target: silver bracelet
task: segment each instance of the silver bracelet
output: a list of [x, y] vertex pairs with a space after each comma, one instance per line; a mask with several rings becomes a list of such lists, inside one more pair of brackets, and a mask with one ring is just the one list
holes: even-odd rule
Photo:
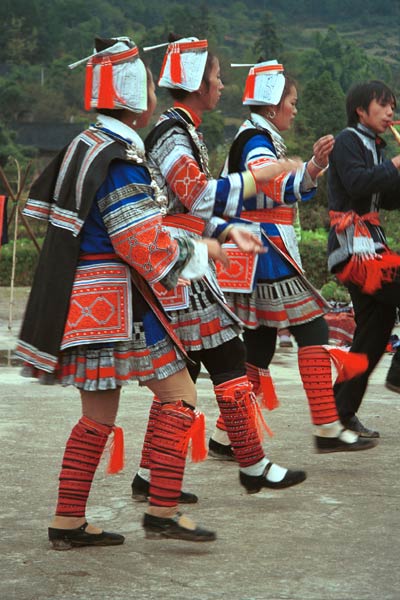
[[313, 155], [310, 160], [315, 167], [321, 171], [323, 171], [328, 168], [329, 164], [324, 167], [320, 165], [316, 162], [315, 156]]

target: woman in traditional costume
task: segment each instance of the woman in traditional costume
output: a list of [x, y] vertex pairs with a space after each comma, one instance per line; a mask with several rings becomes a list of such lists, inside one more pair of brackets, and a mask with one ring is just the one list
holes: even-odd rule
[[[213, 179], [209, 171], [207, 149], [198, 130], [204, 112], [215, 109], [223, 89], [218, 59], [208, 51], [207, 41], [194, 38], [176, 39], [171, 35], [158, 84], [168, 88], [174, 100], [174, 105], [163, 113], [145, 141], [149, 164], [160, 172], [158, 184], [165, 187], [168, 203], [163, 221], [173, 235], [184, 235], [189, 240], [201, 239], [203, 235], [216, 237], [221, 241], [231, 239], [244, 248], [250, 243], [260, 244], [260, 239], [236, 227], [228, 225], [225, 219], [240, 213], [244, 198], [253, 195], [260, 186], [265, 168], [233, 174], [219, 179]], [[246, 374], [244, 345], [240, 338], [241, 324], [227, 306], [217, 282], [214, 264], [211, 260], [205, 277], [186, 286], [178, 286], [170, 295], [160, 294], [161, 301], [168, 311], [175, 331], [195, 366], [189, 367], [194, 380], [197, 376], [202, 362], [210, 375], [219, 407], [223, 415], [234, 454], [239, 465], [240, 482], [250, 494], [258, 492], [263, 488], [276, 489], [289, 487], [301, 482], [307, 477], [304, 471], [287, 469], [272, 462], [264, 453], [257, 425], [258, 407]], [[133, 498], [141, 499], [140, 485], [142, 479], [147, 477], [150, 464], [149, 457], [154, 433], [150, 419], [145, 439], [139, 471], [132, 482]], [[280, 172], [292, 170], [297, 164], [286, 160], [268, 166]], [[158, 398], [153, 401], [152, 412], [155, 418], [161, 406]], [[215, 217], [216, 206], [224, 217]], [[267, 178], [275, 175], [271, 169]]]
[[149, 286], [158, 283], [168, 289], [174, 288], [180, 276], [194, 280], [206, 273], [209, 257], [225, 261], [224, 253], [216, 240], [194, 240], [178, 236], [174, 240], [163, 226], [158, 203], [163, 201], [145, 160], [143, 143], [135, 130], [146, 125], [156, 105], [153, 80], [140, 58], [135, 44], [127, 38], [97, 39], [95, 52], [87, 62], [85, 108], [97, 110], [97, 121], [73, 140], [50, 164], [33, 184], [24, 214], [48, 221], [48, 228], [28, 303], [16, 352], [30, 367], [26, 375], [51, 375], [63, 385], [73, 385], [79, 390], [82, 403], [82, 416], [72, 430], [66, 445], [59, 480], [58, 501], [54, 518], [48, 530], [49, 540], [57, 551], [85, 545], [101, 546], [123, 544], [123, 535], [106, 532], [86, 522], [86, 506], [93, 478], [108, 439], [113, 434], [110, 473], [123, 467], [122, 432], [115, 424], [122, 385], [134, 380], [148, 387], [160, 400], [160, 409], [155, 420], [150, 460], [151, 475], [150, 502], [142, 521], [146, 537], [162, 537], [200, 541], [213, 541], [216, 534], [198, 526], [177, 511], [188, 445], [192, 439], [192, 458], [205, 458], [204, 417], [195, 410], [196, 391], [186, 368], [186, 354]]
[[[323, 316], [330, 308], [304, 275], [294, 225], [298, 202], [307, 201], [314, 197], [317, 187], [317, 178], [327, 167], [334, 140], [333, 135], [326, 135], [317, 140], [313, 147], [313, 156], [293, 173], [283, 173], [272, 179], [257, 193], [245, 199], [240, 215], [230, 219], [229, 223], [239, 223], [258, 228], [267, 253], [259, 255], [252, 278], [253, 287], [242, 292], [239, 287], [226, 294], [228, 304], [245, 325], [244, 337], [247, 353], [247, 377], [268, 408], [272, 408], [270, 394], [269, 366], [275, 351], [278, 330], [287, 327], [298, 345], [298, 365], [303, 384], [309, 403], [314, 430], [314, 442], [318, 452], [331, 452], [368, 449], [374, 445], [370, 440], [364, 440], [341, 424], [336, 408], [331, 376], [331, 356], [340, 364], [346, 357], [344, 351], [328, 349], [328, 328]], [[255, 168], [261, 165], [272, 164], [286, 156], [286, 147], [281, 133], [289, 129], [297, 112], [297, 91], [295, 82], [284, 74], [283, 66], [275, 60], [257, 63], [249, 71], [242, 103], [250, 107], [250, 116], [241, 126], [231, 147], [224, 169], [225, 174]], [[341, 376], [350, 377], [352, 372], [350, 363], [347, 375], [342, 371]], [[352, 355], [346, 358], [357, 361], [358, 357]], [[219, 428], [224, 427], [219, 419]]]

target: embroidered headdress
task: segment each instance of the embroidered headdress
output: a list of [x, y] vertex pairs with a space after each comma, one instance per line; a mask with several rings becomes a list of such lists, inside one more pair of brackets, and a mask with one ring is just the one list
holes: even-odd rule
[[145, 66], [139, 57], [139, 50], [133, 41], [126, 37], [118, 37], [109, 39], [95, 38], [95, 50], [92, 55], [69, 65], [71, 69], [87, 61], [86, 70], [85, 97], [85, 109], [99, 108], [118, 109], [125, 108], [134, 112], [142, 112], [147, 109], [147, 75]]
[[[207, 40], [199, 40], [195, 37], [189, 38], [182, 38], [168, 44], [161, 70], [158, 84], [160, 87], [175, 88], [179, 88], [191, 92], [199, 90], [204, 73], [208, 54], [208, 44]], [[144, 51], [150, 50], [166, 44], [144, 48]]]
[[[258, 63], [252, 66], [247, 77], [244, 93], [242, 101], [243, 105], [277, 105], [281, 99], [285, 84], [284, 67], [275, 60]], [[234, 66], [246, 66], [244, 65], [231, 65]]]

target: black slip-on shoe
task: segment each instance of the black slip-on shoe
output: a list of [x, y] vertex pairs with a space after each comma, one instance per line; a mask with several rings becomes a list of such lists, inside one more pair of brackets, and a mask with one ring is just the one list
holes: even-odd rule
[[262, 474], [258, 476], [251, 476], [239, 471], [239, 476], [240, 482], [246, 489], [247, 493], [251, 494], [258, 493], [262, 488], [275, 489], [282, 489], [296, 485], [302, 482], [306, 479], [306, 472], [299, 470], [292, 470], [288, 469], [283, 479], [278, 482], [272, 482], [267, 479], [267, 475], [273, 463], [269, 462], [267, 465]]
[[339, 452], [358, 451], [367, 450], [373, 448], [377, 445], [377, 439], [372, 439], [359, 437], [355, 442], [350, 443], [344, 441], [337, 437], [333, 438], [314, 436], [314, 440], [317, 453], [330, 453]]
[[103, 531], [98, 534], [89, 533], [85, 531], [89, 523], [85, 522], [81, 527], [73, 529], [68, 529], [48, 528], [48, 537], [50, 542], [55, 550], [68, 550], [74, 547], [87, 546], [106, 546], [123, 544], [125, 539], [123, 535]]
[[229, 445], [222, 444], [210, 438], [209, 441], [209, 446], [208, 451], [208, 455], [219, 460], [230, 461], [236, 461], [236, 459], [232, 447]]
[[345, 428], [357, 433], [359, 437], [366, 438], [379, 438], [380, 436], [379, 432], [368, 428], [362, 424], [356, 414], [350, 418], [344, 421], [343, 424]]
[[[132, 497], [135, 501], [140, 502], [147, 502], [149, 497], [149, 482], [143, 478], [138, 474], [136, 474], [133, 480], [131, 485], [132, 493]], [[198, 502], [198, 497], [194, 494], [188, 492], [182, 491], [179, 498], [179, 504], [194, 504]]]
[[192, 530], [179, 524], [181, 515], [178, 511], [174, 517], [170, 518], [166, 518], [158, 517], [145, 513], [143, 519], [142, 523], [146, 539], [158, 539], [163, 538], [197, 542], [207, 542], [216, 540], [216, 533], [197, 526]]

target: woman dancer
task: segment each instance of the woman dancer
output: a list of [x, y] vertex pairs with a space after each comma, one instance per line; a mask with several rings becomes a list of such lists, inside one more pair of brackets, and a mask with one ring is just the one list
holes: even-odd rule
[[[185, 233], [188, 239], [199, 239], [203, 234], [217, 236], [220, 241], [231, 239], [242, 246], [243, 230], [227, 224], [224, 218], [213, 216], [217, 208], [222, 216], [227, 218], [240, 214], [244, 199], [254, 194], [261, 185], [259, 169], [232, 174], [217, 180], [212, 178], [209, 171], [207, 150], [198, 131], [203, 113], [216, 107], [223, 88], [218, 59], [208, 51], [207, 41], [194, 38], [177, 39], [171, 35], [158, 85], [168, 88], [174, 100], [173, 106], [162, 114], [158, 122], [145, 141], [149, 164], [160, 171], [159, 186], [164, 184], [168, 200], [167, 215], [163, 222], [170, 227], [172, 235]], [[240, 482], [250, 494], [263, 488], [278, 489], [298, 484], [307, 477], [304, 471], [287, 469], [274, 463], [265, 456], [256, 424], [257, 406], [252, 393], [252, 387], [246, 376], [244, 344], [239, 337], [241, 328], [238, 320], [227, 307], [216, 280], [214, 264], [210, 263], [206, 276], [185, 288], [174, 290], [175, 298], [161, 298], [168, 307], [174, 329], [191, 358], [198, 366], [203, 363], [211, 378], [219, 407], [224, 418], [235, 457], [239, 464]], [[133, 497], [142, 498], [138, 485], [146, 476], [150, 465], [148, 455], [154, 433], [149, 420], [139, 471], [135, 476], [132, 485]], [[293, 170], [298, 164], [285, 160], [268, 166], [280, 172]], [[155, 418], [161, 406], [156, 398], [151, 409]]]
[[[287, 327], [297, 342], [299, 370], [308, 399], [314, 428], [314, 441], [318, 452], [332, 452], [369, 449], [375, 444], [371, 440], [360, 439], [358, 435], [344, 428], [338, 416], [332, 388], [330, 352], [326, 348], [328, 341], [328, 328], [323, 316], [327, 309], [326, 303], [304, 276], [294, 226], [298, 201], [307, 201], [315, 195], [318, 175], [327, 168], [329, 155], [334, 145], [333, 135], [325, 135], [314, 143], [312, 158], [293, 173], [279, 175], [268, 182], [258, 194], [246, 199], [239, 218], [230, 219], [230, 223], [240, 222], [259, 227], [268, 254], [259, 254], [253, 291], [249, 293], [226, 293], [228, 304], [245, 325], [244, 338], [247, 351], [247, 375], [256, 392], [262, 395], [266, 373], [275, 351], [277, 332], [280, 328]], [[297, 89], [294, 81], [284, 74], [283, 66], [275, 60], [259, 63], [251, 68], [247, 78], [243, 101], [250, 109], [250, 116], [241, 126], [232, 145], [225, 167], [227, 173], [250, 169], [262, 164], [272, 164], [286, 155], [286, 148], [281, 133], [290, 128], [297, 111]], [[347, 355], [334, 350], [335, 360], [343, 360]], [[359, 359], [352, 355], [348, 359]]]
[[[194, 409], [197, 393], [186, 369], [185, 352], [170, 327], [147, 284], [160, 283], [168, 289], [175, 287], [179, 276], [197, 279], [206, 271], [209, 257], [224, 261], [225, 257], [217, 240], [173, 239], [163, 227], [156, 202], [159, 192], [144, 161], [144, 145], [135, 130], [146, 125], [156, 105], [153, 80], [139, 57], [137, 46], [127, 38], [97, 39], [96, 51], [87, 63], [86, 109], [97, 109], [97, 123], [83, 132], [52, 162], [33, 185], [25, 210], [26, 215], [48, 220], [48, 229], [28, 304], [16, 353], [32, 366], [32, 371], [53, 373], [62, 385], [74, 385], [79, 391], [82, 404], [82, 416], [72, 430], [66, 446], [61, 469], [56, 513], [48, 531], [50, 541], [56, 550], [65, 550], [75, 546], [101, 546], [123, 544], [123, 535], [106, 532], [86, 522], [86, 506], [93, 478], [108, 438], [114, 432], [115, 446], [122, 434], [115, 424], [122, 385], [133, 379], [146, 386], [161, 400], [155, 424], [150, 460], [151, 470], [150, 504], [142, 520], [146, 537], [163, 537], [199, 541], [213, 541], [216, 533], [201, 528], [177, 511], [188, 443], [201, 423], [201, 415]], [[112, 471], [121, 467], [121, 457], [111, 467]]]

